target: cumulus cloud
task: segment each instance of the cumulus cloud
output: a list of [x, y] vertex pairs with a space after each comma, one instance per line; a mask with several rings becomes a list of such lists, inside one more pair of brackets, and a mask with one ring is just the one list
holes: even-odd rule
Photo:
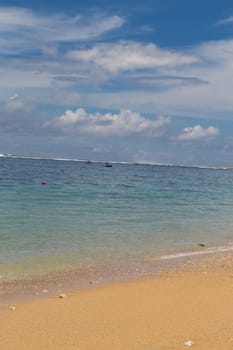
[[104, 114], [99, 113], [91, 114], [87, 113], [84, 109], [80, 108], [74, 111], [68, 110], [63, 115], [45, 123], [44, 122], [43, 129], [51, 130], [65, 134], [87, 134], [99, 137], [118, 136], [125, 136], [133, 134], [140, 134], [152, 137], [158, 136], [158, 134], [164, 126], [170, 123], [170, 118], [162, 116], [156, 119], [149, 119], [136, 112], [129, 110], [122, 110], [117, 114], [108, 113]]
[[176, 140], [181, 141], [190, 141], [199, 139], [204, 138], [211, 138], [218, 135], [219, 133], [219, 129], [215, 127], [211, 126], [205, 129], [201, 125], [197, 125], [193, 127], [187, 127], [183, 129], [183, 133], [182, 133], [176, 137]]
[[67, 53], [67, 57], [72, 60], [88, 63], [96, 66], [113, 73], [120, 71], [148, 68], [171, 67], [195, 63], [199, 61], [198, 57], [194, 55], [191, 55], [176, 51], [161, 49], [154, 44], [150, 43], [146, 44], [130, 41], [122, 41], [115, 43], [106, 43], [98, 44], [89, 49], [83, 50], [73, 50]]

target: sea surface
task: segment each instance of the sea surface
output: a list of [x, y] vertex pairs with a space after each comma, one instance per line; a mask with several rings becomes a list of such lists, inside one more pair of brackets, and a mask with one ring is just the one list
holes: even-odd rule
[[[233, 237], [233, 169], [215, 169], [194, 167], [115, 163], [108, 169], [103, 162], [94, 162], [8, 157], [1, 156], [0, 164], [0, 279], [6, 281], [61, 271], [93, 269], [99, 266], [116, 266], [120, 264], [129, 265], [133, 262], [147, 261], [194, 253], [204, 250], [219, 249], [232, 249]], [[42, 180], [48, 183], [42, 186]]]

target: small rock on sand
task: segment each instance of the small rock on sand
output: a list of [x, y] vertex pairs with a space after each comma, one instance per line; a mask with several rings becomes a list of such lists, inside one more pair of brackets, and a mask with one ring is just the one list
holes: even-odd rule
[[15, 306], [11, 306], [10, 308], [9, 306], [9, 310], [14, 311], [16, 310], [16, 307]]
[[59, 295], [59, 298], [66, 298], [68, 296], [66, 294], [62, 293]]
[[184, 346], [188, 346], [189, 347], [193, 345], [194, 343], [190, 340], [186, 341], [184, 344]]

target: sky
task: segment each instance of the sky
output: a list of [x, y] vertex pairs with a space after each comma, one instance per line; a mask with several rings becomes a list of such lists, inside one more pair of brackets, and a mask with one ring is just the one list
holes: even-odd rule
[[229, 0], [152, 0], [136, 1], [88, 0], [84, 1], [42, 0], [35, 2], [24, 0], [0, 1], [0, 152], [24, 155], [116, 161], [145, 162], [168, 164], [233, 166], [233, 2]]

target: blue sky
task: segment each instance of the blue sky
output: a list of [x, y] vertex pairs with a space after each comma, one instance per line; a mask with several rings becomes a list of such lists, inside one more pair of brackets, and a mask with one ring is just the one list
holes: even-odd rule
[[130, 161], [208, 165], [232, 165], [233, 141], [233, 1], [185, 0], [105, 1], [38, 1], [0, 1], [0, 53], [1, 57], [0, 74], [0, 152], [30, 155], [71, 157], [84, 159]]

